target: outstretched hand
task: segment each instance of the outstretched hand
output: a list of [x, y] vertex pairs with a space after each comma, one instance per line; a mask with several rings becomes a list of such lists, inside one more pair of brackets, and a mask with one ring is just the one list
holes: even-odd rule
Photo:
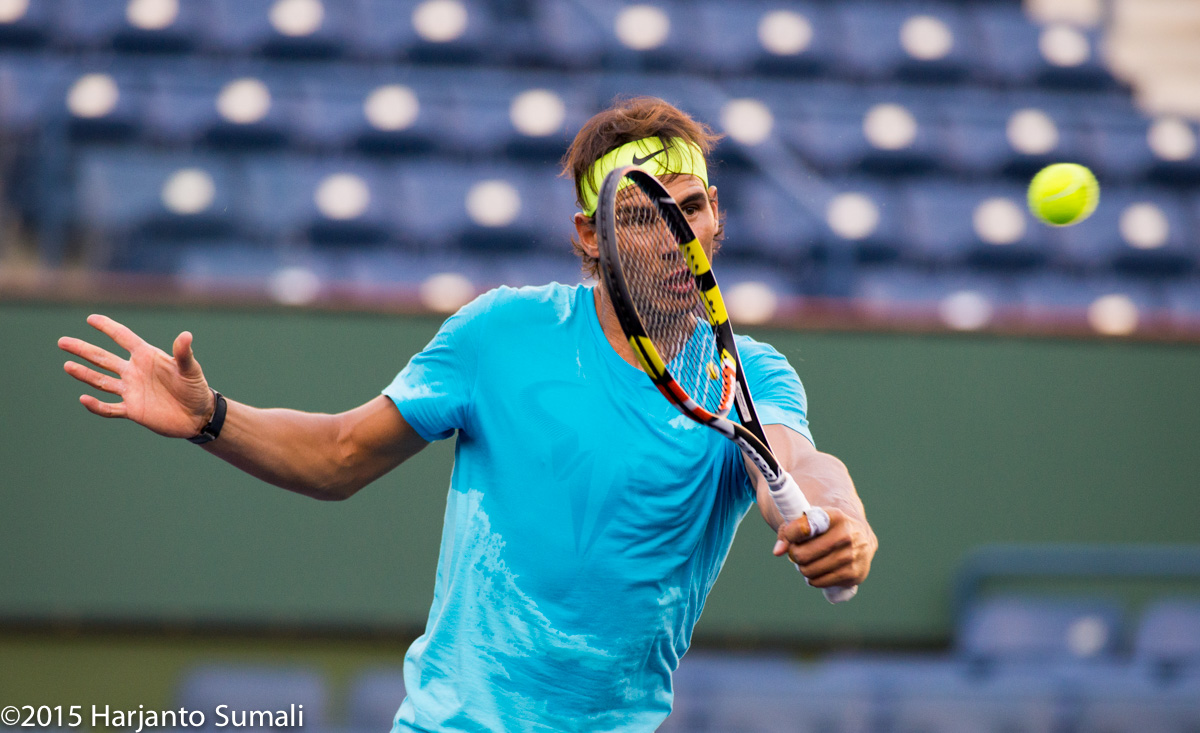
[[64, 368], [67, 374], [99, 390], [121, 397], [121, 401], [113, 403], [103, 402], [91, 395], [82, 395], [79, 402], [91, 412], [103, 417], [128, 419], [164, 436], [186, 438], [197, 435], [211, 417], [215, 406], [212, 393], [192, 352], [192, 333], [185, 331], [176, 336], [171, 355], [146, 342], [127, 327], [105, 316], [93, 314], [86, 321], [129, 352], [129, 359], [123, 359], [106, 350], [80, 339], [65, 337], [58, 339], [59, 348], [115, 375], [111, 376], [74, 361], [65, 362]]

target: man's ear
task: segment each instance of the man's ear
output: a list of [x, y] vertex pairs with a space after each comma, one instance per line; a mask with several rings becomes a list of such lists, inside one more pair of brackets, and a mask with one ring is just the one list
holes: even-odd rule
[[716, 186], [710, 186], [708, 192], [709, 202], [715, 221], [719, 221], [718, 192]]
[[598, 258], [599, 256], [596, 232], [589, 218], [581, 212], [576, 212], [573, 217], [573, 221], [579, 241], [584, 250], [589, 256]]

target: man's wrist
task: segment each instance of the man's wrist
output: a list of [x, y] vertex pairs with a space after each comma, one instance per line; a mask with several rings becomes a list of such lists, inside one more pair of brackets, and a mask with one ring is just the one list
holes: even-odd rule
[[227, 404], [224, 397], [214, 389], [212, 393], [214, 401], [214, 408], [212, 417], [196, 436], [187, 439], [195, 444], [202, 444], [210, 442], [218, 438], [224, 423], [227, 410]]

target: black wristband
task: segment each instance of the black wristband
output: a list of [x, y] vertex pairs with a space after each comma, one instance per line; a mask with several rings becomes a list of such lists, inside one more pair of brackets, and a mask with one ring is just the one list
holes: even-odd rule
[[203, 427], [198, 435], [187, 439], [195, 444], [202, 444], [210, 442], [218, 438], [226, 416], [227, 406], [225, 398], [217, 390], [212, 390], [214, 398], [215, 409], [211, 420]]

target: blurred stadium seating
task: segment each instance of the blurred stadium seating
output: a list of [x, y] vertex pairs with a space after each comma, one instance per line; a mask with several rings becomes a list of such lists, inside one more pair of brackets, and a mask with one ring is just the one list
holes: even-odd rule
[[[727, 134], [713, 178], [728, 216], [727, 250], [742, 279], [759, 280], [782, 299], [857, 302], [855, 312], [888, 316], [918, 303], [946, 328], [982, 328], [1005, 312], [1019, 324], [1035, 302], [1065, 319], [1080, 318], [1096, 298], [1120, 294], [1139, 314], [1130, 327], [1192, 333], [1200, 315], [1195, 279], [1200, 250], [1200, 148], [1194, 121], [1147, 116], [1103, 63], [1101, 29], [1034, 22], [1016, 2], [1001, 0], [649, 2], [549, 0], [24, 0], [7, 4], [0, 25], [0, 203], [36, 245], [41, 264], [59, 267], [72, 252], [97, 271], [148, 273], [186, 279], [198, 257], [220, 271], [217, 254], [258, 261], [264, 287], [273, 272], [299, 266], [353, 289], [352, 263], [392, 249], [396, 258], [420, 253], [426, 266], [385, 268], [395, 288], [417, 288], [430, 273], [452, 271], [472, 279], [470, 291], [545, 274], [576, 280], [554, 255], [567, 252], [574, 193], [553, 167], [581, 123], [619, 94], [660, 94]], [[1104, 202], [1091, 221], [1055, 231], [1029, 218], [1023, 203], [1024, 181], [1040, 166], [1060, 160], [1085, 162], [1101, 178]], [[985, 319], [939, 319], [946, 297], [986, 298], [992, 307]], [[791, 170], [790, 181], [767, 170], [776, 164]]]
[[[319, 672], [305, 668], [236, 665], [228, 666], [214, 663], [190, 670], [181, 682], [178, 693], [179, 706], [188, 710], [207, 711], [204, 729], [217, 731], [223, 726], [217, 715], [218, 706], [226, 706], [226, 711], [296, 711], [295, 729], [317, 731], [329, 728], [329, 694], [327, 682]], [[257, 731], [270, 730], [273, 726], [253, 726], [243, 713], [240, 727]]]
[[[693, 650], [684, 657], [674, 677], [674, 711], [660, 729], [661, 733], [757, 732], [844, 733], [1191, 733], [1200, 722], [1200, 598], [1168, 597], [1146, 604], [1133, 619], [1113, 600], [1067, 595], [984, 595], [969, 604], [961, 618], [954, 648], [944, 653], [844, 653], [804, 662], [782, 654]], [[207, 663], [184, 673], [174, 704], [190, 709], [211, 710], [219, 703], [238, 709], [288, 710], [291, 704], [303, 704], [306, 730], [354, 733], [385, 730], [403, 698], [405, 686], [400, 667], [373, 667], [360, 670], [338, 687], [312, 669]]]

